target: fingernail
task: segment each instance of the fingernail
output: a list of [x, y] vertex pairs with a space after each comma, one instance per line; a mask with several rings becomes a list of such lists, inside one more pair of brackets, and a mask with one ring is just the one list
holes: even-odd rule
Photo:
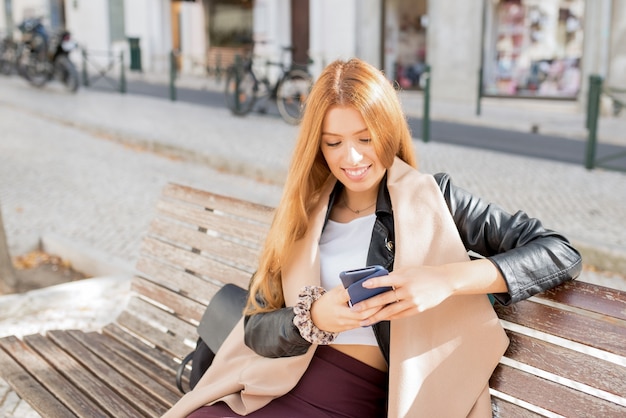
[[352, 310], [350, 311], [356, 312], [360, 312], [362, 309], [360, 304], [355, 304], [357, 305], [352, 305], [350, 309]]
[[370, 325], [370, 321], [368, 320], [363, 320], [365, 321], [361, 321], [360, 324], [361, 327], [366, 327]]
[[371, 282], [368, 280], [362, 283], [362, 287], [367, 288], [371, 287]]

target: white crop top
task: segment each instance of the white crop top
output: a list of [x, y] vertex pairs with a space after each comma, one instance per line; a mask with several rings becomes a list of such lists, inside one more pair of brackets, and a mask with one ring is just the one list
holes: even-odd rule
[[[365, 267], [375, 219], [375, 213], [367, 216], [361, 217], [347, 223], [341, 223], [329, 220], [320, 238], [321, 286], [328, 290], [342, 284], [338, 274], [342, 271]], [[332, 344], [352, 344], [377, 346], [377, 342], [371, 326], [358, 328], [340, 333], [334, 340]]]

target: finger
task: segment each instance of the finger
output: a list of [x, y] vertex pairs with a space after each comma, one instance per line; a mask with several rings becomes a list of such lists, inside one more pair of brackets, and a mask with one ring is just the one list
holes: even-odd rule
[[407, 306], [401, 303], [396, 303], [388, 305], [382, 309], [378, 312], [371, 316], [361, 321], [361, 326], [369, 326], [382, 321], [400, 318], [403, 317], [408, 316], [407, 311]]

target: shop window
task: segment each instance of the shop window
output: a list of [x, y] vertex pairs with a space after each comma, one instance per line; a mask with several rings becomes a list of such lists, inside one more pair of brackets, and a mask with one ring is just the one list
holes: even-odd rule
[[394, 32], [397, 37], [396, 43], [397, 53], [394, 59], [394, 77], [399, 86], [404, 89], [418, 89], [420, 85], [420, 79], [426, 67], [426, 28], [428, 21], [426, 12], [427, 2], [423, 0], [416, 1], [412, 0], [398, 0], [392, 4], [396, 13], [391, 13], [391, 22], [387, 22], [388, 31]]
[[252, 42], [253, 20], [253, 5], [251, 0], [208, 0], [208, 14], [209, 22], [208, 26], [209, 38], [209, 44], [214, 47], [236, 47], [248, 45]]
[[501, 0], [492, 12], [492, 27], [490, 43], [485, 65], [486, 73], [484, 90], [486, 94], [543, 97], [556, 97], [575, 98], [579, 92], [581, 83], [580, 62], [582, 56], [584, 0]]

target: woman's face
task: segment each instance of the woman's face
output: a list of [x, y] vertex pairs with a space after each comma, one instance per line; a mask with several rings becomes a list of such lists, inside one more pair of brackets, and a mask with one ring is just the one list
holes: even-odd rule
[[349, 192], [370, 192], [377, 193], [379, 183], [386, 172], [385, 168], [381, 163], [374, 149], [369, 131], [360, 113], [352, 107], [334, 106], [328, 110], [323, 122], [322, 131], [321, 150], [328, 166], [333, 174], [345, 187]]

